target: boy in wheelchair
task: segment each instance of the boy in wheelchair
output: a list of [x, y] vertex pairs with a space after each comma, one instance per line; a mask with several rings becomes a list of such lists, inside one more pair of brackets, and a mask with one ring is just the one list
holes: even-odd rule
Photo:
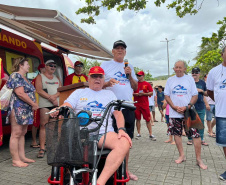
[[[88, 110], [92, 112], [92, 117], [100, 116], [104, 111], [106, 105], [113, 100], [117, 100], [117, 99], [113, 92], [108, 90], [103, 90], [104, 81], [104, 70], [98, 66], [90, 68], [88, 81], [89, 83], [89, 88], [79, 89], [73, 92], [67, 99], [62, 106], [67, 106], [73, 108], [77, 114], [81, 110]], [[97, 181], [97, 185], [104, 185], [114, 172], [118, 169], [132, 145], [132, 141], [125, 131], [124, 124], [124, 119], [123, 115], [121, 111], [115, 110], [111, 110], [111, 112], [114, 116], [116, 120], [118, 129], [118, 133], [115, 133], [112, 124], [112, 119], [109, 115], [108, 122], [107, 131], [105, 143], [104, 148], [111, 150], [106, 159], [105, 165]], [[106, 119], [105, 119], [99, 131], [99, 138], [98, 146], [100, 149], [103, 143], [105, 131]], [[59, 111], [56, 111], [50, 114], [52, 117], [56, 117], [59, 113]], [[91, 124], [87, 127], [90, 129], [96, 126]], [[51, 112], [55, 110], [53, 109]]]

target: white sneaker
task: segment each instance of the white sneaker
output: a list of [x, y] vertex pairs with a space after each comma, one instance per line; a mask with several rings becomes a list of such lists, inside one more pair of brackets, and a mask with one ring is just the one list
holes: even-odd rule
[[137, 134], [136, 138], [137, 140], [142, 136], [140, 134]]
[[150, 135], [149, 137], [152, 141], [156, 141], [156, 139], [154, 135]]

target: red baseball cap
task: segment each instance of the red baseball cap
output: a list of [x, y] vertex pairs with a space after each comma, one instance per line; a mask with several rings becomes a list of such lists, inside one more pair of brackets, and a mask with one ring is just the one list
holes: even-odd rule
[[91, 68], [89, 72], [89, 75], [96, 74], [100, 74], [105, 75], [104, 70], [99, 66], [95, 66]]
[[145, 75], [143, 71], [139, 71], [138, 73], [137, 71], [137, 75], [140, 75], [144, 76]]
[[74, 64], [74, 66], [81, 65], [83, 66], [84, 64], [80, 61], [76, 61]]
[[41, 68], [45, 68], [45, 64], [41, 64], [38, 66], [38, 70], [39, 72]]

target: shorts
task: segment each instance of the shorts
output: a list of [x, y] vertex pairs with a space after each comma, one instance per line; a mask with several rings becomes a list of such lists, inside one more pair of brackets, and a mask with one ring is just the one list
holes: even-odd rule
[[218, 117], [216, 117], [216, 143], [217, 145], [222, 147], [226, 147], [226, 118]]
[[[169, 121], [168, 134], [169, 135], [174, 135], [181, 136], [182, 134], [182, 128], [184, 128], [185, 130], [184, 118], [170, 118]], [[188, 137], [199, 138], [200, 136], [198, 129], [191, 128], [188, 132], [185, 132]]]
[[155, 112], [155, 106], [153, 105], [154, 106], [149, 106], [150, 113], [151, 112]]
[[167, 125], [169, 122], [169, 115], [165, 115]]
[[158, 108], [160, 112], [162, 110], [163, 112], [163, 106], [162, 108], [163, 104], [158, 104]]
[[206, 119], [207, 121], [211, 121], [214, 115], [214, 112], [213, 111], [215, 107], [215, 105], [211, 104], [210, 105], [210, 111], [206, 110]]
[[[121, 110], [125, 120], [125, 126], [127, 133], [130, 136], [131, 140], [134, 136], [134, 131], [135, 119], [135, 115], [134, 111], [127, 109], [123, 109]], [[113, 115], [112, 117], [113, 121], [113, 125], [112, 123], [115, 132], [118, 132], [118, 127], [117, 129], [116, 121]]]
[[142, 113], [143, 117], [146, 121], [147, 122], [148, 122], [152, 119], [151, 118], [149, 107], [144, 108], [139, 106], [137, 106], [135, 112], [135, 117], [137, 120], [141, 120], [141, 115]]

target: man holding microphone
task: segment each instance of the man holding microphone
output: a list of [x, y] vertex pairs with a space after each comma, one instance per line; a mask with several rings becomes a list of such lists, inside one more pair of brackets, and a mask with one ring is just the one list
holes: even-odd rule
[[[126, 61], [124, 63], [124, 58], [126, 54], [126, 50], [127, 46], [124, 41], [120, 40], [119, 40], [115, 42], [114, 41], [112, 52], [114, 56], [113, 60], [103, 62], [101, 65], [105, 72], [105, 81], [104, 88], [113, 91], [117, 98], [118, 99], [129, 101], [132, 101], [133, 93], [137, 88], [138, 86], [137, 79], [134, 71], [133, 66]], [[128, 109], [123, 109], [122, 112], [124, 116], [125, 122], [125, 129], [132, 140], [134, 133], [135, 115], [134, 111], [132, 111]], [[126, 157], [127, 161], [127, 170], [129, 174], [131, 180], [138, 180], [137, 176], [128, 171], [128, 164], [129, 152]], [[116, 133], [117, 132], [116, 128], [115, 119], [113, 119], [113, 125], [115, 129]]]

